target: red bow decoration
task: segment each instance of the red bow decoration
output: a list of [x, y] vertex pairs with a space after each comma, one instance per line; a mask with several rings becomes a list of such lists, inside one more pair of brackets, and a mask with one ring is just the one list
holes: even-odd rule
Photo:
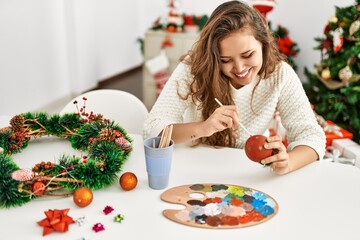
[[68, 231], [68, 225], [73, 223], [75, 222], [71, 217], [67, 215], [70, 209], [68, 208], [69, 209], [57, 210], [59, 209], [45, 211], [46, 218], [36, 223], [39, 225], [43, 227], [43, 236], [49, 234], [54, 231], [60, 232], [64, 232]]

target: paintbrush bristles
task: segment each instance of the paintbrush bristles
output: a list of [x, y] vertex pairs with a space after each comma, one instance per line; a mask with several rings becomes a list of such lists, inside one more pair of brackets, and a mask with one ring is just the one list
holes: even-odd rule
[[166, 126], [163, 130], [161, 135], [160, 142], [158, 147], [161, 148], [168, 147], [170, 144], [172, 134], [173, 126], [174, 125], [169, 125], [171, 126]]

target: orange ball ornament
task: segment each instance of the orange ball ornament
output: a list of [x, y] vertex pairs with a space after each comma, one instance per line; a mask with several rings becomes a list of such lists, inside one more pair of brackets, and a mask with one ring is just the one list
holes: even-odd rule
[[122, 174], [119, 180], [119, 183], [122, 189], [128, 191], [134, 189], [137, 185], [138, 180], [136, 175], [134, 173], [130, 172], [126, 172]]
[[46, 188], [45, 184], [41, 181], [38, 181], [34, 183], [32, 187], [32, 189], [35, 195], [43, 195], [46, 189]]
[[93, 194], [91, 190], [89, 188], [85, 187], [82, 187], [78, 189], [73, 193], [73, 200], [76, 205], [80, 207], [85, 207], [87, 206], [92, 202], [93, 198]]

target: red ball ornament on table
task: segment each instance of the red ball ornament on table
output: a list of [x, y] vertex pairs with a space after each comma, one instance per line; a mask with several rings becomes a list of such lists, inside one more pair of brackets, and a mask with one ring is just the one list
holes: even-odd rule
[[128, 191], [134, 189], [136, 186], [138, 181], [136, 175], [134, 173], [130, 172], [126, 172], [122, 174], [119, 180], [119, 183], [122, 189]]
[[255, 162], [259, 162], [263, 159], [271, 156], [272, 154], [272, 149], [266, 149], [265, 150], [264, 145], [266, 142], [266, 137], [262, 135], [253, 135], [246, 141], [245, 146], [245, 152], [248, 158], [253, 161]]
[[85, 187], [81, 187], [74, 192], [73, 196], [73, 200], [76, 205], [80, 207], [85, 207], [89, 205], [92, 202], [93, 198], [93, 194], [91, 190], [89, 188]]
[[45, 193], [46, 189], [46, 188], [45, 184], [41, 181], [38, 181], [34, 183], [32, 187], [32, 189], [35, 195], [43, 195]]

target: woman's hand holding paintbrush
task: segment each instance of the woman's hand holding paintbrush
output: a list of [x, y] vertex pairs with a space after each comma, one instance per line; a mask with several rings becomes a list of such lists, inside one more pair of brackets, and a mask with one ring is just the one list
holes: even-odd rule
[[205, 129], [205, 137], [213, 135], [214, 133], [222, 131], [228, 128], [236, 129], [239, 125], [239, 114], [237, 106], [233, 105], [225, 105], [215, 109], [215, 110], [203, 123], [203, 127], [201, 128]]
[[[243, 129], [243, 130], [249, 134], [251, 137], [252, 135], [239, 120], [239, 118], [237, 117], [237, 120], [236, 125], [240, 125]], [[219, 105], [220, 107], [224, 106], [216, 97], [215, 100]], [[236, 112], [238, 117], [238, 115], [238, 110], [236, 106]]]

